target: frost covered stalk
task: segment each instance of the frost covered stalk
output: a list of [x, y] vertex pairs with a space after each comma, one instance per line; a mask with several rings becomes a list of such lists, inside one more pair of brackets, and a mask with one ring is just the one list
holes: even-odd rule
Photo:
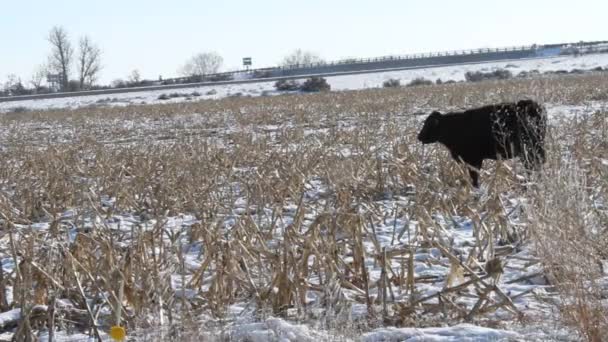
[[526, 208], [530, 222], [529, 226], [538, 253], [542, 261], [549, 283], [558, 290], [561, 300], [557, 302], [561, 314], [567, 323], [577, 326], [582, 335], [591, 341], [602, 341], [608, 338], [608, 303], [605, 298], [608, 287], [606, 263], [608, 240], [608, 216], [605, 208], [608, 203], [608, 188], [606, 182], [608, 175], [608, 160], [604, 159], [608, 146], [597, 139], [605, 135], [606, 119], [605, 114], [596, 114], [588, 118], [570, 119], [569, 124], [553, 129], [554, 145], [564, 145], [559, 149], [569, 151], [565, 154], [553, 149], [554, 154], [539, 183], [534, 186], [531, 199]]

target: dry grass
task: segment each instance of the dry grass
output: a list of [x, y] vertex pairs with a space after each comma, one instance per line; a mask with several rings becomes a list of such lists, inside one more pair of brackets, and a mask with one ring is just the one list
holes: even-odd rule
[[[606, 243], [607, 167], [603, 162], [608, 154], [606, 113], [601, 111], [579, 120], [552, 121], [549, 165], [534, 187], [527, 188], [518, 180], [518, 163], [493, 163], [481, 177], [488, 190], [481, 197], [465, 185], [467, 177], [442, 148], [424, 148], [414, 140], [420, 123], [412, 113], [431, 108], [449, 109], [531, 97], [543, 102], [578, 105], [608, 97], [608, 78], [604, 75], [553, 78], [261, 98], [238, 98], [182, 104], [37, 112], [3, 116], [0, 132], [0, 219], [0, 258], [10, 273], [0, 273], [0, 294], [12, 293], [12, 303], [0, 295], [1, 312], [20, 307], [25, 318], [10, 323], [17, 340], [31, 338], [38, 330], [85, 331], [99, 335], [118, 322], [133, 331], [159, 326], [206, 328], [204, 324], [233, 317], [234, 304], [258, 318], [273, 315], [319, 320], [325, 328], [335, 329], [334, 318], [347, 317], [353, 305], [364, 305], [368, 315], [353, 328], [363, 330], [382, 324], [428, 326], [444, 320], [503, 326], [493, 313], [505, 312], [514, 320], [526, 319], [512, 297], [496, 285], [511, 251], [532, 236], [546, 273], [562, 298], [563, 317], [592, 341], [605, 336], [607, 311], [600, 282]], [[470, 247], [455, 246], [447, 233], [463, 216], [471, 219], [476, 243]], [[420, 277], [414, 269], [429, 262], [445, 270], [443, 276]], [[417, 261], [415, 255], [424, 251], [441, 255], [434, 261]], [[441, 293], [422, 295], [432, 283], [447, 284]], [[510, 200], [527, 204], [522, 214], [515, 215]], [[173, 339], [187, 338], [186, 333], [175, 330]]]
[[559, 306], [562, 316], [568, 324], [576, 326], [588, 341], [602, 341], [608, 338], [608, 307], [605, 299], [608, 292], [606, 261], [608, 260], [608, 213], [606, 209], [608, 202], [608, 162], [605, 158], [608, 154], [608, 120], [605, 113], [597, 113], [589, 117], [573, 117], [553, 128], [553, 137], [554, 151], [568, 151], [562, 155], [554, 155], [551, 159], [541, 183], [531, 194], [530, 212], [531, 228], [538, 253], [542, 260], [547, 276], [561, 296]]

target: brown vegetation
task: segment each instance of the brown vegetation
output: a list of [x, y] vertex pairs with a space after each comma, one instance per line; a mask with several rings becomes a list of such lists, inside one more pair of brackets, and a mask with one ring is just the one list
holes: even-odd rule
[[[447, 110], [531, 97], [543, 103], [580, 104], [608, 97], [608, 76], [587, 75], [523, 80], [252, 98], [231, 98], [218, 101], [8, 114], [0, 118], [0, 157], [0, 258], [10, 273], [0, 272], [0, 294], [12, 289], [13, 303], [0, 296], [1, 311], [20, 307], [23, 319], [13, 322], [16, 339], [24, 339], [47, 325], [53, 330], [77, 329], [101, 333], [117, 322], [135, 331], [160, 325], [204, 328], [200, 317], [230, 318], [230, 306], [241, 302], [258, 317], [270, 314], [307, 319], [323, 308], [326, 328], [338, 328], [330, 323], [357, 303], [366, 307], [367, 317], [356, 330], [383, 324], [417, 326], [468, 321], [490, 326], [509, 324], [493, 315], [500, 310], [515, 321], [530, 319], [513, 301], [534, 293], [507, 294], [501, 289], [500, 276], [518, 248], [532, 241], [538, 253], [525, 267], [541, 266], [560, 295], [564, 317], [591, 340], [605, 339], [607, 310], [601, 299], [601, 263], [605, 261], [608, 194], [607, 156], [608, 118], [604, 110], [585, 116], [550, 121], [547, 168], [534, 185], [523, 186], [518, 176], [520, 164], [497, 162], [485, 173], [487, 192], [480, 196], [465, 184], [466, 171], [457, 167], [442, 148], [424, 148], [415, 140], [421, 118], [411, 114], [437, 108]], [[446, 232], [455, 229], [459, 217], [471, 218], [476, 244], [456, 247]], [[432, 264], [444, 270], [443, 275], [419, 276], [414, 268]], [[431, 284], [445, 284], [441, 292], [426, 296], [420, 295]], [[433, 252], [440, 257], [417, 261], [416, 254]], [[185, 338], [179, 328], [173, 338]], [[525, 277], [511, 281], [526, 283]]]

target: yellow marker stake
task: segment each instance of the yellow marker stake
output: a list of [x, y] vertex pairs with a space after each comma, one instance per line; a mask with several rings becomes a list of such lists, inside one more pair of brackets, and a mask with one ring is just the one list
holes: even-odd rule
[[120, 326], [112, 326], [110, 330], [109, 334], [112, 339], [116, 341], [124, 341], [126, 336], [126, 332], [124, 328]]

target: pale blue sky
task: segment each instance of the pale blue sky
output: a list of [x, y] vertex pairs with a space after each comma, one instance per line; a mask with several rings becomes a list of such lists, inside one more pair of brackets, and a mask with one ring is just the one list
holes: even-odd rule
[[117, 78], [126, 78], [132, 69], [138, 69], [144, 78], [176, 77], [178, 68], [194, 53], [214, 50], [224, 57], [224, 69], [239, 68], [243, 56], [252, 56], [255, 68], [274, 65], [295, 48], [310, 50], [329, 60], [350, 57], [371, 57], [385, 55], [484, 47], [495, 47], [537, 43], [569, 42], [583, 40], [608, 40], [608, 27], [606, 20], [608, 0], [522, 0], [500, 1], [478, 0], [400, 0], [350, 1], [312, 0], [303, 1], [273, 0], [243, 1], [145, 0], [108, 0], [98, 1], [76, 0], [0, 0], [0, 84], [12, 72], [27, 81], [36, 65], [45, 62], [50, 49], [45, 37], [52, 26], [61, 25], [66, 28], [75, 46], [79, 35], [88, 34], [103, 50], [102, 84]]

